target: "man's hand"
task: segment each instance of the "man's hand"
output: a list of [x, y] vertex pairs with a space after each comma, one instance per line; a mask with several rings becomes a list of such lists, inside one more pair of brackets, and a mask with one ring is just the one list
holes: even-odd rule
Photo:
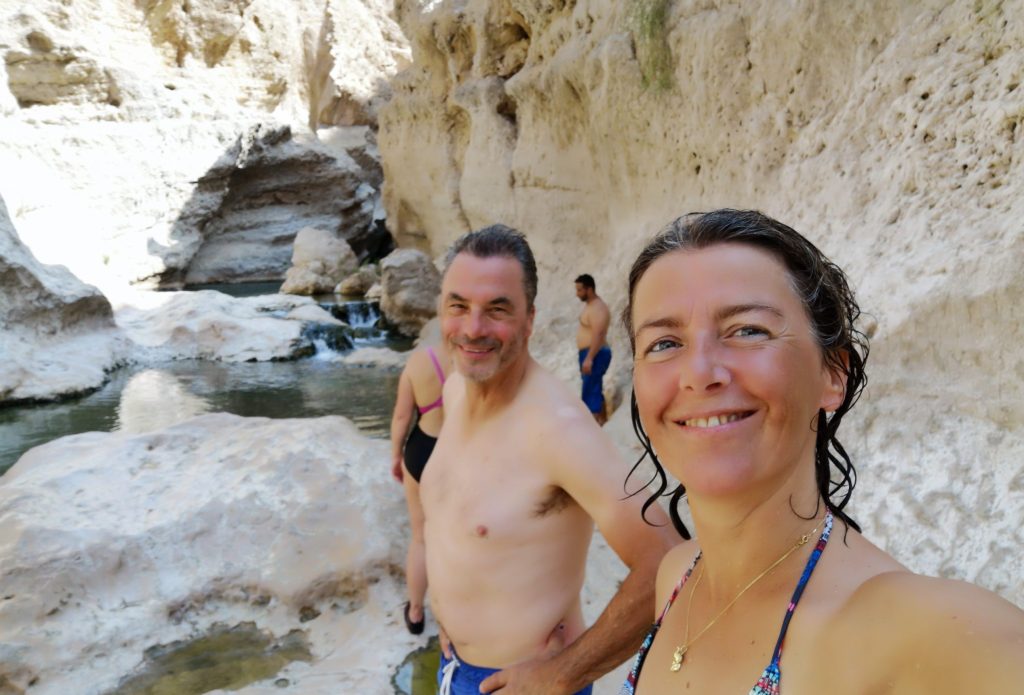
[[560, 675], [557, 670], [551, 672], [550, 661], [539, 659], [521, 663], [498, 672], [490, 676], [480, 684], [480, 693], [489, 693], [498, 691], [503, 695], [570, 695], [570, 691], [559, 686], [558, 679]]
[[565, 648], [564, 625], [559, 623], [549, 636], [543, 652], [539, 658], [510, 667], [491, 675], [480, 684], [480, 692], [487, 693], [500, 690], [502, 695], [529, 694], [558, 695], [562, 693], [569, 695], [570, 691], [560, 687], [559, 679], [560, 675], [559, 670], [553, 667], [552, 658]]
[[584, 360], [581, 367], [581, 373], [584, 375], [590, 375], [592, 371], [593, 363], [593, 357], [587, 356]]
[[393, 458], [391, 469], [391, 475], [398, 483], [402, 483], [404, 478], [403, 459], [401, 455], [398, 455]]

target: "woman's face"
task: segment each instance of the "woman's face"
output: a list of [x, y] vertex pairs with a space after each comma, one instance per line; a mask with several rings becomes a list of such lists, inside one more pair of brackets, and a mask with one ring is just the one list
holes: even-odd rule
[[834, 411], [842, 402], [845, 379], [827, 368], [801, 300], [793, 290], [786, 268], [768, 252], [739, 243], [725, 243], [702, 249], [667, 253], [652, 264], [636, 286], [632, 316], [635, 333], [635, 393], [642, 423], [661, 462], [685, 485], [689, 494], [722, 495], [764, 488], [763, 495], [786, 483], [804, 465], [812, 466], [815, 436], [812, 429], [818, 410]]

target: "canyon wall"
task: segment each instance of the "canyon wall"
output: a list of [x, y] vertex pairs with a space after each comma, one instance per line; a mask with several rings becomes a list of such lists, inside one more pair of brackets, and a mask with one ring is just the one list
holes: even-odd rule
[[156, 0], [88, 0], [72, 3], [49, 0], [42, 2], [5, 2], [0, 12], [0, 189], [24, 243], [44, 263], [63, 263], [82, 279], [106, 288], [130, 282], [172, 287], [187, 283], [281, 279], [288, 266], [292, 238], [305, 225], [328, 229], [368, 254], [380, 243], [380, 170], [372, 128], [380, 102], [388, 97], [388, 77], [407, 61], [408, 47], [386, 0], [225, 0], [185, 3]]
[[[844, 429], [860, 473], [852, 511], [872, 537], [915, 570], [976, 581], [1024, 605], [1024, 562], [1017, 550], [1024, 542], [1024, 330], [1019, 319], [1024, 293], [1024, 110], [1024, 2], [731, 2], [710, 0], [406, 1], [396, 3], [398, 18], [412, 45], [413, 65], [394, 78], [392, 99], [380, 110], [380, 137], [388, 221], [399, 243], [438, 254], [460, 233], [498, 221], [527, 232], [538, 258], [541, 282], [533, 352], [568, 380], [575, 377], [573, 276], [589, 271], [616, 315], [624, 305], [626, 271], [644, 240], [681, 213], [724, 206], [761, 209], [802, 231], [850, 274], [866, 314], [864, 327], [873, 339], [868, 390]], [[629, 348], [620, 326], [612, 329], [614, 387], [628, 395]]]

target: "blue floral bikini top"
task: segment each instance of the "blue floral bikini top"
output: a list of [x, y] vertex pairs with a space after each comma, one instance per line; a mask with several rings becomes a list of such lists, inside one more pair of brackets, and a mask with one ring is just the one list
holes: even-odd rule
[[[806, 564], [786, 611], [771, 660], [748, 695], [780, 695], [781, 670], [780, 665], [784, 640], [793, 614], [809, 579], [829, 539], [833, 523], [833, 515], [830, 510], [826, 515], [822, 533]], [[696, 566], [701, 556], [700, 551], [676, 586], [662, 612], [643, 641], [627, 679], [618, 695], [635, 695], [637, 681], [646, 657], [664, 618]]]

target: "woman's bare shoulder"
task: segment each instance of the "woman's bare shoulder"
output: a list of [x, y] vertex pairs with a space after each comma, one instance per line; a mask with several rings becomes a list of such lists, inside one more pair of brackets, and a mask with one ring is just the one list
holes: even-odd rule
[[685, 572], [691, 565], [699, 549], [698, 544], [693, 540], [681, 542], [666, 553], [659, 566], [656, 583], [656, 611], [659, 615], [668, 599]]
[[[1024, 679], [1024, 611], [994, 593], [962, 581], [922, 576], [901, 568], [875, 574], [861, 583], [848, 597], [834, 621], [834, 636], [865, 657], [865, 674], [874, 672], [876, 679], [900, 685], [895, 692], [995, 692], [980, 686], [986, 683], [1001, 684], [1005, 674], [1014, 671]], [[971, 674], [970, 688], [964, 679], [964, 674]]]

